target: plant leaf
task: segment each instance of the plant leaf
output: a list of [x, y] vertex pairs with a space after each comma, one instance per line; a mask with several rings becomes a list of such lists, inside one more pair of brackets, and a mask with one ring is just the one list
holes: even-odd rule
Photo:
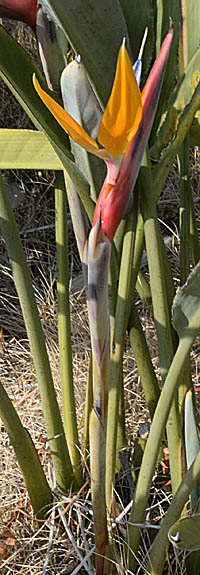
[[169, 530], [168, 536], [173, 545], [178, 548], [192, 551], [196, 551], [200, 549], [200, 514], [196, 514], [191, 516], [179, 519]]
[[193, 146], [200, 146], [200, 114], [198, 111], [191, 125], [189, 135], [190, 133], [190, 145]]
[[194, 338], [199, 334], [200, 330], [200, 291], [199, 287], [200, 283], [200, 264], [199, 262], [190, 275], [187, 281], [184, 285], [178, 292], [174, 300], [173, 309], [173, 324], [180, 338], [184, 338], [188, 334]]
[[180, 42], [179, 46], [180, 54], [180, 60], [182, 64], [183, 71], [188, 65], [190, 61], [193, 57], [199, 45], [200, 39], [199, 29], [200, 17], [200, 4], [199, 0], [181, 0], [181, 14], [182, 12], [181, 27]]
[[80, 54], [92, 85], [95, 89], [101, 103], [104, 107], [108, 99], [113, 80], [117, 56], [120, 46], [124, 37], [126, 38], [127, 47], [129, 47], [129, 42], [127, 28], [119, 0], [101, 0], [101, 2], [95, 2], [89, 0], [62, 0], [46, 0], [44, 4], [48, 4], [55, 15], [67, 36], [76, 53]]
[[4, 129], [0, 129], [0, 169], [17, 169], [52, 170], [62, 170], [63, 166], [58, 156], [54, 150], [47, 137], [41, 132], [30, 130]]
[[37, 451], [29, 433], [22, 423], [6, 391], [0, 381], [0, 416], [3, 424], [9, 437], [10, 442], [14, 449], [17, 460], [22, 472], [25, 484], [27, 488], [35, 514], [38, 514], [38, 517], [44, 519], [47, 509], [52, 505], [52, 496], [51, 491], [40, 462]]
[[154, 186], [155, 194], [156, 198], [158, 198], [162, 190], [164, 184], [169, 173], [181, 144], [182, 144], [198, 110], [200, 105], [200, 83], [199, 83], [192, 97], [190, 102], [180, 117], [180, 120], [178, 125], [177, 130], [174, 134], [174, 138], [170, 145], [165, 151], [164, 149], [161, 161], [156, 165], [153, 172], [154, 180]]
[[193, 57], [170, 98], [169, 103], [167, 116], [160, 130], [154, 145], [150, 152], [153, 159], [158, 159], [163, 148], [165, 148], [173, 138], [183, 112], [185, 108], [190, 102], [192, 96], [200, 80], [200, 48]]
[[172, 19], [174, 24], [174, 33], [173, 42], [171, 48], [167, 67], [161, 95], [157, 112], [152, 132], [151, 139], [153, 140], [158, 129], [162, 115], [168, 108], [169, 96], [171, 93], [175, 82], [178, 58], [178, 42], [179, 32], [180, 10], [180, 0], [175, 1], [171, 0], [166, 1], [160, 0], [156, 0], [156, 8], [155, 13], [156, 29], [155, 33], [156, 39], [156, 56], [158, 55], [169, 25], [169, 20]]

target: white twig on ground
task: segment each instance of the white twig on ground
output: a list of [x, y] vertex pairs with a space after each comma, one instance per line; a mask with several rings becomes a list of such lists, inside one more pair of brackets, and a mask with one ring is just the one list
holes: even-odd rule
[[89, 575], [92, 575], [92, 572], [89, 568], [87, 563], [88, 559], [88, 555], [90, 558], [90, 556], [95, 550], [95, 546], [84, 558], [82, 555], [77, 546], [73, 535], [67, 523], [66, 517], [63, 514], [62, 509], [60, 505], [58, 505], [58, 509], [60, 513], [61, 519], [67, 534], [71, 543], [72, 544], [80, 562], [80, 563], [75, 569], [73, 572], [73, 575], [78, 572], [83, 565], [85, 569]]

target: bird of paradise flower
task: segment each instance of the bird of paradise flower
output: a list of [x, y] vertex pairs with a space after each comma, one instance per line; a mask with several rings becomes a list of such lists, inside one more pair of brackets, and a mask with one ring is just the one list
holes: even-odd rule
[[173, 36], [173, 26], [171, 22], [169, 31], [164, 41], [156, 61], [152, 69], [142, 92], [139, 88], [129, 55], [123, 42], [118, 55], [115, 76], [109, 100], [101, 119], [96, 141], [48, 94], [42, 89], [36, 77], [33, 78], [34, 87], [45, 104], [63, 128], [73, 140], [88, 151], [104, 160], [107, 166], [107, 175], [97, 202], [94, 217], [94, 226], [101, 211], [101, 221], [103, 230], [106, 236], [112, 241], [117, 228], [123, 215], [136, 179], [144, 150], [146, 146], [156, 111]]

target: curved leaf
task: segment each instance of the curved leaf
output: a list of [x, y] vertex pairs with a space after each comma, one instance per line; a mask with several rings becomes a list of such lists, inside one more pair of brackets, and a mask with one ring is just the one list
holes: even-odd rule
[[188, 517], [183, 518], [179, 520], [171, 527], [169, 531], [168, 536], [172, 544], [176, 547], [180, 549], [188, 550], [192, 551], [196, 551], [200, 549], [200, 514], [195, 514], [197, 515], [192, 515]]
[[180, 117], [180, 120], [172, 142], [163, 153], [161, 161], [156, 165], [153, 172], [154, 180], [154, 186], [155, 194], [156, 198], [158, 198], [162, 190], [164, 184], [172, 166], [178, 151], [187, 134], [189, 129], [200, 106], [200, 83], [199, 83], [192, 97], [190, 102]]
[[180, 22], [180, 0], [166, 0], [168, 1], [160, 0], [156, 0], [155, 19], [156, 25], [155, 23], [156, 32], [155, 30], [156, 42], [156, 56], [158, 55], [169, 25], [169, 20], [172, 19], [174, 23], [174, 36], [167, 67], [158, 109], [154, 123], [152, 134], [152, 139], [153, 139], [158, 129], [162, 115], [168, 108], [169, 97], [171, 93], [175, 83], [177, 70], [178, 54], [179, 20]]
[[197, 113], [191, 125], [189, 134], [190, 136], [190, 145], [193, 146], [200, 146], [200, 113]]
[[180, 55], [180, 62], [182, 70], [180, 70], [181, 74], [188, 65], [190, 61], [193, 57], [199, 45], [200, 41], [200, 35], [199, 31], [200, 27], [200, 4], [199, 0], [181, 0], [181, 28], [179, 49]]
[[194, 92], [200, 80], [200, 48], [194, 55], [169, 100], [168, 112], [165, 120], [161, 128], [153, 148], [151, 148], [151, 157], [158, 159], [162, 149], [166, 147], [172, 139], [179, 123], [181, 115], [186, 107], [189, 103]]
[[180, 338], [187, 336], [187, 333], [193, 337], [196, 337], [200, 331], [200, 263], [199, 263], [192, 272], [189, 277], [187, 282], [184, 285], [178, 292], [175, 298], [173, 306], [173, 324]]

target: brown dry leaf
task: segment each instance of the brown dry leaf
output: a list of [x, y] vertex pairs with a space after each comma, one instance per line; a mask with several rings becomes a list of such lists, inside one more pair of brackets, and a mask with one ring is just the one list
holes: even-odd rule
[[6, 528], [4, 532], [0, 535], [0, 539], [5, 542], [3, 544], [7, 546], [12, 546], [16, 545], [16, 539], [12, 531], [8, 528]]
[[12, 532], [9, 528], [6, 528], [4, 532], [0, 535], [0, 538], [2, 542], [0, 542], [0, 564], [5, 560], [8, 558], [8, 547], [14, 547], [16, 544], [16, 539]]
[[5, 542], [6, 545], [9, 546], [14, 546], [16, 545], [16, 541], [14, 537], [8, 537]]
[[7, 550], [7, 548], [5, 544], [0, 543], [0, 565], [2, 561], [7, 559], [8, 555]]

